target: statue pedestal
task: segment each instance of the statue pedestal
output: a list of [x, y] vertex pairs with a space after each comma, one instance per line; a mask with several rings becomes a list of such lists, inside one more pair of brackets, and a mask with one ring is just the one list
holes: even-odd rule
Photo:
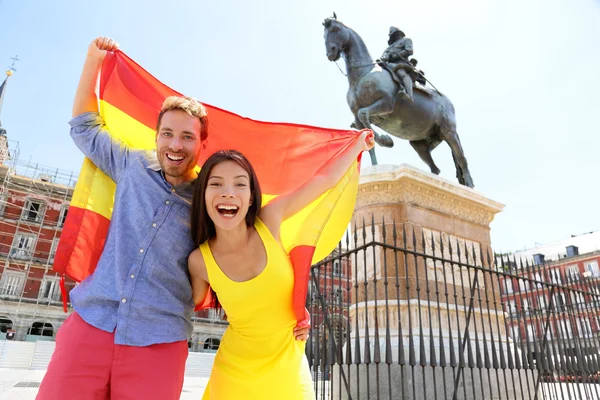
[[[520, 354], [505, 332], [504, 312], [501, 308], [497, 276], [490, 271], [493, 260], [489, 223], [504, 206], [471, 189], [408, 166], [378, 165], [362, 171], [351, 231], [357, 234], [356, 247], [367, 246], [358, 256], [352, 258], [351, 305], [349, 309], [351, 328], [349, 342], [351, 349], [343, 348], [344, 354], [352, 354], [353, 365], [334, 370], [334, 393], [342, 386], [341, 397], [350, 389], [353, 398], [433, 399], [452, 398], [456, 387], [459, 399], [519, 399], [535, 377], [531, 371], [506, 370]], [[346, 375], [348, 384], [338, 381], [342, 375]]]

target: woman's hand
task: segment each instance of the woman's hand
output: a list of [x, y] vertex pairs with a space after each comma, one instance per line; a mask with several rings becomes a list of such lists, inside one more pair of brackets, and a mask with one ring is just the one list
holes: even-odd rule
[[362, 151], [367, 151], [371, 150], [374, 146], [375, 144], [374, 137], [374, 133], [371, 131], [363, 131], [361, 134], [361, 139], [363, 140], [364, 144], [364, 150]]
[[294, 329], [294, 338], [297, 340], [302, 340], [304, 341], [308, 340], [310, 327], [309, 326], [305, 327], [296, 326]]

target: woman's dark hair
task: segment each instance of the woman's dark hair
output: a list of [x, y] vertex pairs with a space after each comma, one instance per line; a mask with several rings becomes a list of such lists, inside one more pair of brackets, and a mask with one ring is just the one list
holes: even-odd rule
[[[212, 169], [217, 165], [226, 161], [232, 161], [236, 163], [248, 173], [250, 179], [251, 203], [245, 218], [248, 227], [254, 226], [257, 217], [262, 205], [262, 195], [258, 179], [253, 167], [245, 156], [236, 150], [220, 150], [210, 156], [203, 165], [195, 184], [191, 214], [191, 235], [196, 248], [206, 241], [212, 238], [216, 235], [215, 225], [208, 214], [205, 199], [205, 194]], [[213, 297], [212, 306], [217, 309], [221, 308], [216, 294], [211, 287], [211, 292]]]

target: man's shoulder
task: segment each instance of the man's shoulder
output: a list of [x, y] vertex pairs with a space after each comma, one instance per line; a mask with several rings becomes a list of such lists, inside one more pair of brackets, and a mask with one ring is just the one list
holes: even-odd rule
[[135, 165], [140, 168], [156, 170], [156, 171], [160, 170], [160, 165], [155, 151], [151, 150], [138, 149], [129, 147], [129, 165]]
[[160, 168], [160, 163], [159, 165], [157, 154], [155, 150], [138, 150], [138, 156], [141, 161], [144, 165], [144, 166], [148, 167], [152, 169], [159, 170]]

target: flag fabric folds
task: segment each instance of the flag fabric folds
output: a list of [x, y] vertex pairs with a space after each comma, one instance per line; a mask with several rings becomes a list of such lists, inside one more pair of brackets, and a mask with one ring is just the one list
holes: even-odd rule
[[[317, 171], [350, 149], [359, 137], [355, 131], [326, 129], [295, 124], [255, 121], [206, 104], [209, 122], [208, 138], [202, 145], [200, 165], [214, 152], [221, 149], [236, 149], [243, 153], [255, 167], [264, 196], [264, 203], [282, 194], [291, 192], [315, 175]], [[295, 277], [293, 297], [294, 311], [299, 322], [305, 321], [305, 302], [310, 275], [310, 266], [328, 256], [335, 248], [346, 229], [352, 216], [358, 187], [359, 165], [357, 160], [338, 183], [306, 208], [282, 224], [281, 240], [292, 261]], [[107, 55], [102, 67], [99, 89], [99, 109], [111, 134], [130, 146], [141, 149], [153, 149], [155, 145], [155, 131], [158, 114], [165, 97], [179, 94], [156, 79], [120, 50]], [[75, 189], [54, 262], [54, 270], [80, 282], [93, 272], [105, 243], [113, 207], [115, 183], [86, 158]]]

